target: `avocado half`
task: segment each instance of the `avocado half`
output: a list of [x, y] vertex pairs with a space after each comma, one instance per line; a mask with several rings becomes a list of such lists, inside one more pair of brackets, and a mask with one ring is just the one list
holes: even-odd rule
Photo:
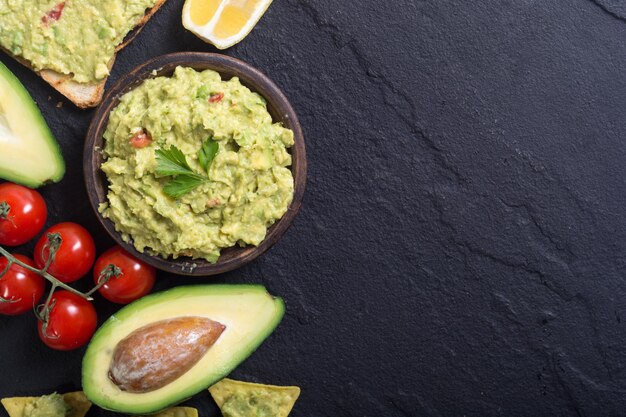
[[0, 178], [12, 181], [35, 188], [49, 182], [59, 182], [65, 174], [65, 163], [58, 144], [35, 103], [25, 88], [10, 70], [0, 62]]
[[[148, 414], [157, 412], [187, 399], [217, 382], [227, 375], [253, 352], [273, 331], [284, 315], [284, 304], [282, 299], [271, 296], [262, 285], [201, 285], [180, 287], [147, 296], [126, 306], [107, 320], [94, 335], [83, 358], [82, 371], [82, 383], [84, 392], [92, 402], [102, 408], [127, 414]], [[191, 316], [208, 318], [224, 325], [225, 329], [208, 351], [187, 371], [169, 384], [150, 392], [136, 393], [121, 390], [108, 376], [116, 346], [131, 333], [148, 325], [170, 319]]]

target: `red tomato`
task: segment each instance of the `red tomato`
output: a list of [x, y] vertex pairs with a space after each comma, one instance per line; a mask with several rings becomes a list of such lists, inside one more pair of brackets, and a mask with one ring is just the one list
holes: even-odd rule
[[135, 134], [130, 140], [130, 144], [135, 148], [139, 149], [144, 148], [152, 144], [152, 139], [149, 133], [148, 133], [143, 130], [141, 130]]
[[[7, 273], [0, 278], [0, 298], [6, 300], [10, 300], [10, 302], [0, 300], [0, 314], [9, 315], [17, 315], [32, 310], [44, 293], [45, 285], [44, 279], [36, 273], [28, 270], [16, 264], [12, 264]], [[33, 261], [24, 255], [14, 254], [17, 259], [30, 266], [35, 266]], [[3, 257], [0, 260], [0, 273], [5, 270], [8, 264], [7, 258]]]
[[64, 283], [68, 283], [76, 281], [88, 273], [94, 263], [95, 255], [95, 245], [93, 239], [87, 230], [76, 223], [67, 222], [55, 225], [49, 228], [38, 241], [35, 247], [34, 259], [38, 268], [43, 268], [49, 256], [48, 238], [48, 234], [58, 233], [61, 237], [62, 241], [53, 261], [48, 269], [49, 273]]
[[208, 101], [210, 102], [208, 103], [217, 103], [221, 101], [224, 97], [224, 93], [222, 92], [221, 92], [211, 95]]
[[45, 224], [47, 217], [47, 208], [45, 202], [40, 194], [36, 191], [23, 186], [11, 183], [2, 183], [0, 186], [0, 245], [17, 246], [25, 243], [33, 238], [41, 231]]
[[[115, 303], [126, 304], [139, 298], [149, 293], [154, 285], [156, 273], [155, 269], [151, 266], [137, 259], [124, 250], [121, 246], [116, 246], [103, 253], [96, 261], [93, 274], [95, 283], [98, 284], [101, 274], [113, 274], [106, 283], [99, 290], [100, 294], [105, 298]], [[116, 277], [114, 272], [121, 273]]]
[[97, 317], [96, 310], [90, 302], [78, 295], [67, 291], [64, 290], [53, 293], [47, 324], [44, 332], [44, 324], [40, 319], [38, 322], [38, 331], [41, 339], [48, 347], [58, 350], [70, 350], [78, 348], [87, 343], [91, 338], [97, 327]]
[[42, 22], [45, 26], [49, 26], [50, 24], [55, 22], [59, 20], [61, 17], [63, 10], [65, 6], [65, 2], [61, 2], [52, 8], [48, 13], [43, 16], [42, 17]]

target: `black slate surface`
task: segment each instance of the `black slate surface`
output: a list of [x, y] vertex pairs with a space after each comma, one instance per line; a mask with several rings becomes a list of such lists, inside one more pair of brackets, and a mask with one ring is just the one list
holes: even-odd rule
[[[202, 279], [160, 275], [158, 289], [196, 282], [260, 282], [287, 301], [287, 316], [267, 342], [232, 374], [237, 378], [301, 386], [304, 392], [291, 415], [300, 416], [594, 416], [626, 416], [626, 333], [622, 322], [626, 307], [626, 228], [623, 223], [626, 201], [626, 2], [614, 0], [382, 1], [278, 0], [244, 42], [224, 52], [257, 66], [282, 87], [298, 112], [306, 134], [310, 169], [307, 192], [301, 213], [286, 236], [263, 257], [240, 270], [214, 278]], [[35, 97], [62, 146], [69, 170], [62, 183], [42, 188], [51, 212], [49, 224], [71, 219], [85, 225], [95, 235], [100, 252], [112, 244], [90, 211], [83, 185], [81, 161], [83, 137], [92, 112], [78, 110], [5, 55], [0, 56]], [[81, 351], [64, 353], [48, 350], [37, 340], [34, 316], [0, 319], [0, 397], [79, 389]], [[119, 56], [110, 81], [153, 56], [174, 51], [216, 51], [184, 30], [180, 23], [181, 0], [171, 0]], [[203, 417], [219, 415], [207, 392], [190, 400]], [[97, 300], [101, 321], [116, 308]], [[110, 415], [93, 409], [91, 417]]]

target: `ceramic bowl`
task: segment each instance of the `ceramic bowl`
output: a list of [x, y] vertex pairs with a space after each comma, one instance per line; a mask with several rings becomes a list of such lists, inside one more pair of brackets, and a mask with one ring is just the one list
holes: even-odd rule
[[[177, 274], [198, 276], [213, 275], [233, 270], [242, 266], [264, 253], [281, 238], [294, 219], [300, 207], [304, 193], [307, 165], [303, 133], [296, 114], [288, 100], [278, 87], [262, 72], [239, 60], [219, 54], [190, 52], [166, 55], [155, 58], [136, 68], [116, 83], [105, 96], [101, 104], [96, 110], [87, 134], [83, 158], [85, 181], [91, 205], [97, 217], [104, 228], [115, 241], [133, 255], [158, 269]], [[113, 222], [98, 213], [98, 205], [107, 201], [108, 183], [106, 176], [100, 169], [102, 162], [103, 134], [106, 128], [110, 112], [116, 107], [122, 95], [135, 88], [145, 80], [157, 76], [170, 76], [177, 66], [189, 67], [199, 70], [211, 69], [219, 72], [225, 81], [236, 75], [243, 84], [266, 99], [268, 110], [275, 122], [280, 122], [294, 132], [295, 145], [290, 149], [295, 188], [293, 200], [285, 214], [268, 229], [266, 237], [258, 246], [233, 247], [222, 249], [220, 259], [214, 265], [203, 259], [192, 259], [187, 257], [171, 258], [167, 259], [144, 252], [137, 251], [133, 245], [123, 241]]]

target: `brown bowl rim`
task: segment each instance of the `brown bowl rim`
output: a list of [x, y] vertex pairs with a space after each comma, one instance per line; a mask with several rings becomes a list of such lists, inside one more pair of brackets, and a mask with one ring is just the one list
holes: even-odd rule
[[[264, 253], [280, 239], [293, 222], [301, 206], [306, 184], [307, 163], [304, 136], [297, 116], [288, 99], [273, 81], [262, 72], [241, 60], [220, 54], [196, 52], [180, 52], [156, 57], [138, 66], [120, 79], [110, 88], [95, 111], [88, 129], [83, 154], [84, 177], [90, 204], [100, 223], [115, 242], [136, 257], [160, 270], [180, 275], [197, 276], [214, 275], [234, 270], [250, 262]], [[170, 75], [176, 66], [190, 67], [196, 69], [213, 69], [226, 79], [238, 76], [243, 85], [260, 94], [268, 103], [268, 108], [274, 120], [282, 123], [293, 131], [295, 144], [290, 150], [292, 157], [291, 169], [294, 177], [294, 197], [286, 213], [268, 229], [265, 239], [257, 246], [234, 247], [223, 249], [217, 262], [212, 264], [203, 259], [192, 259], [188, 257], [171, 258], [165, 259], [159, 256], [137, 251], [133, 245], [122, 240], [120, 233], [116, 231], [112, 221], [103, 217], [98, 210], [99, 203], [107, 201], [108, 182], [105, 175], [101, 172], [97, 157], [99, 150], [95, 145], [101, 145], [110, 112], [119, 102], [120, 97], [137, 86], [146, 79], [161, 75]]]

